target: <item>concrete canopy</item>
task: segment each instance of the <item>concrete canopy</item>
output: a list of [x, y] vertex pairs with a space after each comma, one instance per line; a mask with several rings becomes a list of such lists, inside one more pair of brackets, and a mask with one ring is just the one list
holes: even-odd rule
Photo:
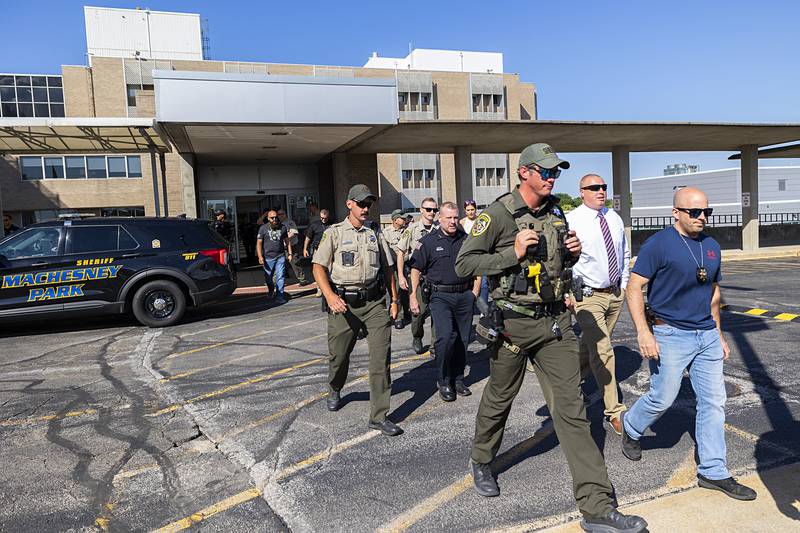
[[[758, 159], [771, 158], [800, 158], [800, 144], [795, 144], [793, 145], [762, 149], [758, 151]], [[735, 154], [729, 157], [729, 160], [737, 160], [741, 159], [741, 153]]]
[[534, 142], [548, 142], [559, 152], [608, 152], [617, 146], [632, 152], [688, 151], [739, 151], [743, 145], [769, 146], [800, 139], [800, 124], [693, 123], [639, 122], [505, 121], [457, 121], [438, 120], [401, 122], [351, 147], [350, 151], [357, 153], [453, 153], [456, 147], [464, 147], [475, 153], [508, 153], [519, 152], [526, 146]]
[[76, 153], [106, 153], [110, 152], [129, 153], [148, 152], [152, 148], [160, 153], [169, 151], [168, 145], [161, 135], [153, 119], [97, 118], [0, 118], [0, 153], [23, 154]]

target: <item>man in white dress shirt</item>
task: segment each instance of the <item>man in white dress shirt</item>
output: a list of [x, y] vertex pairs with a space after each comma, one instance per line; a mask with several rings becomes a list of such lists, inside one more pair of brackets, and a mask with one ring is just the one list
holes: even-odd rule
[[580, 181], [580, 194], [583, 204], [566, 214], [570, 229], [575, 230], [582, 244], [582, 251], [579, 261], [573, 268], [574, 275], [583, 278], [583, 301], [575, 303], [576, 317], [582, 331], [580, 348], [582, 378], [587, 376], [590, 368], [603, 394], [606, 420], [616, 434], [621, 435], [620, 415], [626, 408], [619, 400], [615, 371], [615, 359], [611, 338], [612, 332], [622, 309], [625, 289], [630, 275], [630, 250], [625, 234], [623, 221], [617, 213], [605, 207], [607, 185], [599, 175], [587, 174]]

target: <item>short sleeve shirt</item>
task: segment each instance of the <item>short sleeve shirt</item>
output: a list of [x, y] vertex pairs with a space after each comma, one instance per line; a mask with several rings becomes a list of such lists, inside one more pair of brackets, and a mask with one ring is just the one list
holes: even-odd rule
[[473, 278], [458, 276], [455, 271], [455, 262], [462, 245], [467, 236], [459, 227], [454, 235], [450, 236], [439, 230], [429, 234], [422, 238], [413, 252], [410, 262], [411, 268], [417, 269], [425, 275], [430, 282], [437, 284], [455, 285], [468, 282]]
[[396, 263], [396, 254], [397, 252], [396, 247], [400, 240], [406, 232], [406, 228], [400, 229], [396, 229], [392, 226], [383, 229], [382, 231], [389, 247], [393, 258]]
[[306, 234], [310, 241], [310, 248], [315, 249], [317, 248], [324, 232], [330, 224], [323, 224], [320, 219], [316, 219], [309, 224]]
[[319, 264], [328, 269], [332, 282], [340, 286], [362, 288], [370, 285], [377, 279], [382, 265], [390, 266], [394, 264], [388, 245], [381, 231], [376, 225], [365, 224], [356, 229], [348, 219], [331, 226], [325, 231], [313, 258], [313, 263]]
[[[682, 236], [673, 226], [660, 231], [649, 238], [641, 248], [632, 272], [648, 279], [648, 301], [656, 316], [672, 326], [684, 330], [707, 330], [716, 328], [716, 324], [711, 314], [711, 303], [713, 284], [721, 281], [721, 250], [716, 240], [709, 236], [701, 233], [697, 239]], [[701, 284], [697, 279], [697, 271], [699, 265], [707, 270], [707, 281]]]
[[263, 254], [265, 258], [273, 259], [285, 253], [285, 240], [289, 234], [287, 228], [283, 225], [277, 228], [272, 228], [270, 224], [263, 224], [259, 229], [257, 239], [262, 240], [262, 246]]
[[406, 258], [409, 258], [416, 247], [420, 239], [426, 235], [438, 229], [438, 225], [434, 223], [430, 226], [426, 226], [420, 221], [416, 221], [410, 225], [401, 237], [395, 247], [398, 252], [401, 251], [406, 254]]

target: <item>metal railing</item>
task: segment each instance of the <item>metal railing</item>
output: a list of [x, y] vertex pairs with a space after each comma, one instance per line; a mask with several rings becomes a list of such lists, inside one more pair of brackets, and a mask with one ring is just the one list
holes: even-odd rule
[[[655, 230], [664, 228], [672, 225], [674, 222], [673, 216], [657, 216], [653, 217], [632, 217], [632, 230]], [[800, 213], [795, 212], [793, 213], [765, 213], [759, 214], [759, 223], [763, 225], [796, 224], [800, 224]], [[742, 214], [724, 214], [722, 215], [712, 215], [707, 222], [707, 226], [713, 227], [730, 226], [742, 226]]]

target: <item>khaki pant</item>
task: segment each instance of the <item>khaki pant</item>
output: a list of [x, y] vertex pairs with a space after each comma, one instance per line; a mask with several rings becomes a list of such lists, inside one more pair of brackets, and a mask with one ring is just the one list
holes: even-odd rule
[[615, 372], [615, 357], [611, 340], [612, 333], [623, 306], [624, 298], [624, 290], [618, 297], [612, 294], [596, 292], [591, 296], [584, 298], [582, 302], [575, 302], [576, 319], [582, 330], [579, 353], [581, 365], [581, 375], [584, 379], [591, 369], [599, 388], [603, 391], [603, 396], [605, 409], [604, 414], [610, 419], [619, 418], [620, 414], [626, 410], [625, 404], [620, 403]]
[[348, 376], [350, 356], [356, 342], [358, 333], [362, 327], [366, 328], [369, 351], [370, 421], [378, 423], [384, 421], [389, 410], [391, 391], [390, 362], [391, 340], [390, 316], [386, 308], [385, 297], [359, 305], [348, 304], [348, 311], [343, 314], [328, 313], [329, 385], [332, 390], [339, 391], [344, 387]]
[[471, 457], [475, 462], [488, 463], [494, 459], [500, 447], [507, 419], [513, 402], [522, 384], [528, 359], [532, 359], [540, 385], [552, 418], [556, 434], [572, 474], [574, 495], [579, 508], [584, 514], [592, 516], [605, 515], [612, 507], [612, 488], [603, 458], [591, 435], [581, 394], [577, 340], [571, 326], [570, 314], [566, 312], [557, 317], [564, 339], [558, 342], [552, 332], [553, 317], [547, 317], [537, 320], [527, 317], [504, 319], [505, 332], [514, 344], [521, 347], [525, 352], [516, 354], [501, 346], [491, 355], [490, 375], [482, 396], [476, 420], [476, 428]]

